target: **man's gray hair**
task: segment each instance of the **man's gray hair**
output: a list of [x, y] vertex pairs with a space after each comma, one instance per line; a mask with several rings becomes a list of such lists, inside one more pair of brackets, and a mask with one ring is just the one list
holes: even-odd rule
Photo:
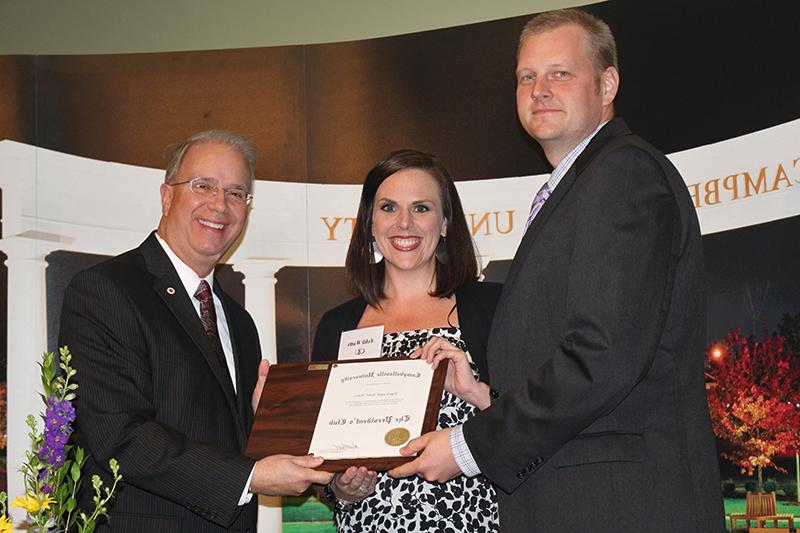
[[255, 146], [251, 141], [241, 134], [235, 132], [223, 130], [207, 130], [194, 134], [177, 146], [167, 166], [165, 176], [165, 183], [170, 183], [177, 173], [185, 154], [192, 145], [207, 142], [211, 142], [227, 144], [237, 150], [245, 160], [248, 168], [249, 189], [252, 189], [252, 183], [254, 179], [254, 172], [257, 155], [257, 151]]

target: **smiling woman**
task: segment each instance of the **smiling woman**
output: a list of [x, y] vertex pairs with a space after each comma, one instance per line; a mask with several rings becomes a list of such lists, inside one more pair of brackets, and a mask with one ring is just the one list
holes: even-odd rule
[[[456, 288], [477, 277], [478, 267], [469, 230], [464, 221], [464, 213], [458, 193], [448, 172], [435, 156], [412, 150], [400, 150], [390, 154], [371, 169], [364, 182], [353, 235], [346, 259], [348, 282], [374, 306], [387, 295], [387, 273], [398, 266], [391, 258], [400, 259], [405, 251], [428, 270], [415, 269], [414, 273], [433, 297], [451, 296]], [[390, 261], [375, 261], [375, 247], [379, 252], [391, 254]]]
[[440, 240], [446, 238], [447, 222], [444, 217], [439, 192], [435, 182], [426, 171], [413, 168], [408, 168], [395, 173], [385, 180], [378, 189], [372, 215], [373, 219], [372, 230], [374, 245], [382, 254], [385, 260], [386, 280], [385, 290], [389, 295], [397, 289], [390, 284], [393, 277], [391, 273], [394, 269], [414, 271], [424, 279], [433, 280], [435, 269], [435, 250]]
[[[342, 332], [359, 327], [382, 326], [384, 334], [381, 353], [383, 357], [406, 356], [425, 345], [435, 345], [458, 356], [471, 381], [481, 376], [488, 381], [485, 356], [487, 334], [499, 293], [499, 284], [477, 283], [478, 269], [474, 250], [459, 198], [449, 174], [434, 156], [412, 150], [395, 151], [372, 168], [364, 182], [355, 229], [345, 264], [349, 282], [361, 296], [326, 313], [318, 328], [311, 359], [322, 360], [337, 352]], [[335, 519], [339, 532], [402, 530], [411, 531], [449, 530], [491, 532], [497, 530], [498, 518], [495, 491], [484, 477], [460, 478], [444, 484], [429, 483], [420, 478], [400, 480], [353, 467], [334, 479], [325, 494], [335, 502]], [[466, 395], [457, 395], [450, 369], [440, 405], [438, 428], [448, 428], [465, 421], [486, 405], [475, 403]]]

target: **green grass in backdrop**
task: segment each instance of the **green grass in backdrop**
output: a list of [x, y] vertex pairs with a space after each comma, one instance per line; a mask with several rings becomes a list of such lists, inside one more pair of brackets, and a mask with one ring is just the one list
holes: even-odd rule
[[[283, 533], [336, 533], [332, 520], [332, 512], [328, 506], [314, 497], [299, 497], [297, 498], [283, 498]], [[800, 504], [778, 500], [777, 505], [777, 513], [782, 514], [794, 514], [796, 521], [800, 524]], [[733, 513], [743, 513], [745, 509], [745, 498], [726, 498], [724, 502], [726, 515]], [[726, 528], [728, 523], [726, 518]]]

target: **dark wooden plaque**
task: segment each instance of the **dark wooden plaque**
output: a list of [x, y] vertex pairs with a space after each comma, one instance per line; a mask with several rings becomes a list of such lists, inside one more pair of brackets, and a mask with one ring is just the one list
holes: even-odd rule
[[[388, 362], [407, 359], [401, 358], [360, 359], [271, 365], [264, 390], [261, 397], [245, 452], [247, 456], [256, 460], [276, 454], [307, 455], [326, 388], [331, 365], [364, 362]], [[397, 456], [360, 459], [327, 460], [317, 469], [332, 472], [342, 472], [350, 466], [364, 466], [370, 470], [385, 471], [412, 460], [414, 456], [408, 457]], [[433, 377], [422, 428], [422, 434], [436, 429], [440, 403], [445, 381], [447, 365], [447, 360], [437, 367]]]

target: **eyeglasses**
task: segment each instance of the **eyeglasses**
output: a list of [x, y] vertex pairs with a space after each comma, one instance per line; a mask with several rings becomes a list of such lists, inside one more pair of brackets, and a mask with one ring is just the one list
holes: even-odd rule
[[212, 197], [216, 195], [220, 189], [224, 191], [225, 198], [232, 203], [238, 205], [249, 205], [255, 197], [242, 187], [233, 187], [221, 188], [215, 178], [209, 177], [193, 177], [189, 180], [173, 183], [167, 183], [167, 185], [174, 186], [188, 184], [190, 191], [206, 197]]

